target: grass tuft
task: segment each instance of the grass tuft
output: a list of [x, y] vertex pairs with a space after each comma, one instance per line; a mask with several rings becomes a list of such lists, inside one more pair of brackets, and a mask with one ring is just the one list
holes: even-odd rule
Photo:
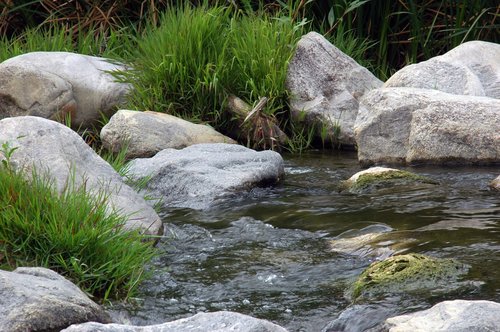
[[122, 79], [133, 84], [134, 88], [129, 108], [169, 113], [194, 122], [206, 122], [223, 132], [227, 131], [227, 127], [232, 117], [226, 113], [227, 97], [234, 94], [252, 106], [263, 97], [267, 97], [268, 101], [263, 111], [266, 115], [280, 117], [287, 106], [287, 92], [285, 88], [285, 81], [288, 63], [293, 54], [296, 43], [304, 31], [304, 22], [296, 23], [289, 17], [284, 15], [271, 15], [264, 12], [246, 12], [227, 7], [193, 6], [187, 5], [169, 9], [162, 15], [158, 26], [148, 26], [145, 34], [137, 39], [137, 51], [132, 57], [131, 67], [136, 70], [123, 73]]
[[[62, 194], [58, 195], [49, 177], [33, 172], [27, 181], [25, 174], [14, 170], [9, 165], [8, 160], [4, 159], [0, 169], [0, 264], [2, 268], [12, 269], [18, 266], [41, 266], [53, 269], [71, 280], [87, 293], [102, 299], [113, 298], [127, 298], [133, 295], [137, 284], [146, 277], [144, 267], [155, 255], [155, 250], [149, 242], [144, 242], [144, 237], [137, 232], [124, 230], [125, 217], [108, 211], [105, 193], [88, 193], [84, 187], [68, 186]], [[3, 156], [8, 157], [10, 152], [4, 144]]]

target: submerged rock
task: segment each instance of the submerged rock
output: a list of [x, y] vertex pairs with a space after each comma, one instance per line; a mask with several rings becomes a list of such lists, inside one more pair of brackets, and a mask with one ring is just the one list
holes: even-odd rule
[[353, 300], [362, 297], [368, 297], [388, 293], [401, 293], [439, 289], [448, 289], [458, 282], [458, 278], [468, 270], [468, 266], [452, 259], [442, 259], [434, 258], [418, 254], [406, 254], [394, 256], [378, 262], [372, 263], [358, 278], [352, 286], [351, 293]]
[[199, 313], [191, 317], [181, 319], [163, 324], [146, 326], [134, 326], [115, 324], [86, 323], [71, 326], [60, 332], [189, 332], [231, 332], [235, 331], [242, 332], [286, 332], [287, 330], [279, 326], [268, 321], [233, 312], [223, 311], [210, 313]]
[[398, 232], [397, 236], [391, 227], [381, 224], [377, 224], [368, 226], [360, 230], [350, 230], [343, 233], [334, 239], [329, 241], [329, 246], [331, 251], [343, 254], [352, 255], [362, 257], [372, 257], [378, 260], [387, 258], [397, 253], [399, 254], [407, 250], [409, 245], [416, 240], [406, 237], [405, 233]]
[[490, 188], [500, 191], [500, 176], [499, 176], [493, 180], [489, 185]]
[[295, 53], [289, 65], [286, 82], [287, 88], [291, 92], [290, 105], [295, 121], [304, 121], [311, 128], [316, 128], [316, 138], [327, 144], [339, 145], [354, 147], [355, 143], [353, 128], [359, 109], [364, 107], [359, 103], [360, 98], [368, 91], [382, 86], [382, 82], [366, 69], [338, 49], [321, 35], [315, 32], [310, 32], [301, 38], [297, 45]]
[[496, 331], [500, 331], [500, 303], [480, 300], [478, 301], [455, 300], [438, 303], [429, 309], [409, 314], [393, 317], [386, 320], [384, 326], [372, 331], [438, 331], [443, 332]]
[[110, 116], [116, 107], [124, 103], [126, 95], [130, 89], [130, 85], [117, 82], [110, 72], [126, 69], [122, 65], [111, 63], [108, 59], [66, 52], [31, 52], [8, 59], [0, 64], [0, 118], [15, 116], [34, 115], [61, 121], [65, 121], [70, 116], [73, 128], [88, 127], [101, 119], [101, 113]]
[[95, 321], [105, 323], [110, 322], [110, 318], [101, 307], [89, 299], [78, 287], [55, 272], [45, 268], [18, 268], [12, 272], [0, 271], [0, 330], [12, 332], [39, 331], [59, 331], [71, 325], [91, 321]]
[[210, 207], [220, 198], [251, 189], [253, 187], [274, 184], [280, 182], [284, 175], [284, 165], [281, 155], [273, 151], [255, 151], [239, 145], [216, 143], [212, 144], [199, 144], [190, 146], [181, 150], [168, 149], [161, 151], [152, 158], [135, 159], [130, 164], [130, 175], [137, 179], [147, 179], [145, 190], [153, 197], [161, 200], [164, 207], [184, 207], [196, 209], [205, 209]]
[[130, 159], [133, 158], [151, 157], [160, 151], [169, 148], [180, 149], [194, 144], [205, 143], [237, 143], [230, 138], [219, 133], [209, 126], [205, 125], [194, 124], [171, 115], [162, 113], [148, 111], [144, 112], [128, 110], [119, 110], [101, 130], [101, 138], [104, 147], [113, 152], [118, 152], [126, 146], [126, 158]]
[[362, 101], [367, 109], [360, 109], [355, 126], [359, 162], [363, 165], [370, 165], [384, 163], [407, 164], [491, 164], [500, 163], [500, 136], [498, 132], [500, 125], [500, 99], [472, 96], [454, 95], [435, 90], [410, 88], [386, 88], [373, 90], [366, 94]]
[[410, 188], [416, 185], [434, 185], [438, 183], [426, 177], [409, 172], [392, 168], [380, 167], [372, 167], [366, 170], [362, 171], [355, 174], [350, 178], [342, 183], [341, 190], [346, 190], [351, 193], [367, 193], [386, 188], [391, 188], [397, 186]]
[[126, 229], [138, 229], [147, 234], [159, 234], [162, 230], [162, 222], [157, 214], [136, 191], [124, 183], [120, 175], [105, 161], [90, 148], [78, 134], [69, 128], [57, 122], [38, 117], [23, 116], [0, 120], [0, 145], [7, 143], [12, 148], [16, 149], [10, 158], [11, 165], [16, 169], [23, 169], [29, 177], [33, 168], [41, 175], [48, 175], [54, 182], [55, 187], [61, 194], [69, 184], [76, 187], [85, 186], [88, 191], [98, 193], [104, 193], [110, 210], [128, 217], [125, 225]]

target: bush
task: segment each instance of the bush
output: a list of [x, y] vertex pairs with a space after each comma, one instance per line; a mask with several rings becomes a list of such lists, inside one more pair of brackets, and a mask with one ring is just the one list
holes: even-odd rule
[[41, 266], [53, 269], [71, 280], [87, 293], [103, 299], [127, 297], [131, 296], [139, 282], [145, 278], [144, 266], [156, 253], [150, 242], [144, 242], [144, 237], [136, 231], [128, 231], [123, 229], [125, 217], [107, 211], [106, 193], [88, 193], [84, 186], [76, 188], [69, 184], [61, 195], [56, 192], [52, 183], [48, 178], [35, 172], [27, 180], [25, 175], [12, 169], [8, 162], [8, 157], [13, 151], [4, 146], [4, 154], [7, 158], [0, 167], [0, 263], [3, 268], [14, 268], [18, 266]]

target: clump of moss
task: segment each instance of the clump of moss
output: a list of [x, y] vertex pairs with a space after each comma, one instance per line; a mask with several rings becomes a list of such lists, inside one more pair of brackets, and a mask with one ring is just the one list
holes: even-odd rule
[[345, 181], [341, 185], [341, 191], [346, 190], [352, 193], [361, 193], [396, 186], [409, 186], [419, 184], [435, 185], [439, 183], [424, 176], [422, 176], [408, 171], [386, 168], [388, 169], [381, 169], [373, 172], [365, 172], [356, 176], [356, 175]]
[[469, 267], [453, 259], [441, 259], [430, 257], [424, 255], [412, 253], [413, 254], [400, 255], [394, 256], [378, 262], [373, 263], [361, 274], [352, 287], [352, 298], [355, 299], [364, 294], [397, 293], [423, 289], [430, 289], [445, 285], [457, 280], [460, 275], [464, 274]]

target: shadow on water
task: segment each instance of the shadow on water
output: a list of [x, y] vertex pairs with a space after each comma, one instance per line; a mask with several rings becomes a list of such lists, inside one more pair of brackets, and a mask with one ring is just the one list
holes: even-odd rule
[[[453, 168], [433, 167], [403, 168], [439, 181], [438, 186], [407, 191], [397, 190], [367, 195], [355, 195], [338, 192], [339, 183], [360, 170], [355, 155], [311, 153], [303, 156], [286, 156], [286, 178], [284, 183], [274, 188], [258, 188], [240, 198], [230, 198], [208, 211], [178, 210], [168, 211], [165, 216], [165, 236], [159, 244], [163, 253], [153, 264], [154, 276], [140, 287], [140, 297], [135, 306], [116, 305], [113, 310], [115, 316], [136, 325], [158, 324], [205, 311], [230, 310], [269, 320], [285, 327], [291, 331], [362, 331], [375, 326], [391, 316], [427, 308], [440, 301], [448, 299], [483, 299], [500, 301], [500, 235], [500, 195], [487, 189], [487, 184], [499, 174], [498, 168]], [[392, 294], [352, 304], [346, 293], [353, 280], [373, 261], [401, 252], [416, 252], [438, 257], [455, 258], [472, 267], [466, 277], [469, 286], [448, 291], [413, 294]], [[372, 239], [374, 233], [383, 235]]]

